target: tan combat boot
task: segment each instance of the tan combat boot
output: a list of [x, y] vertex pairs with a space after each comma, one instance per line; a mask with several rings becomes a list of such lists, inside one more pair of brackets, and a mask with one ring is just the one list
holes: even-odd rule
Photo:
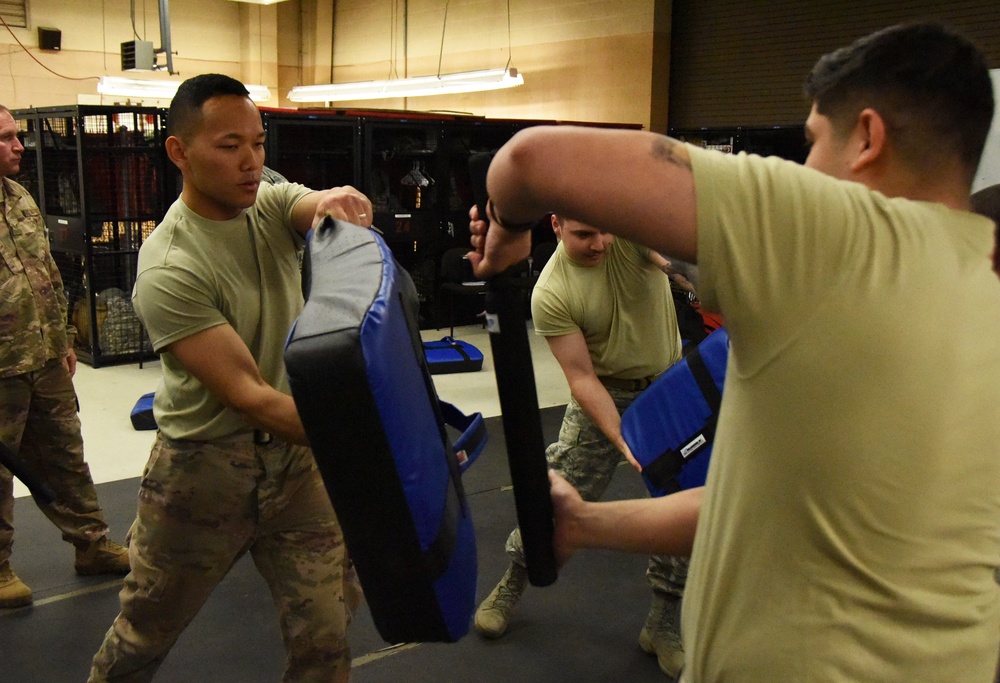
[[26, 606], [32, 604], [32, 590], [18, 578], [10, 566], [9, 562], [4, 562], [0, 567], [0, 608], [12, 608]]
[[104, 537], [97, 541], [76, 548], [75, 569], [78, 574], [87, 576], [91, 575], [110, 574], [124, 575], [130, 572], [128, 549]]
[[639, 637], [639, 644], [643, 652], [656, 656], [659, 667], [664, 674], [673, 678], [677, 677], [684, 663], [684, 654], [680, 634], [680, 608], [681, 598], [654, 592], [653, 598], [648, 616]]
[[475, 614], [474, 625], [479, 633], [489, 638], [497, 638], [503, 635], [506, 630], [514, 608], [527, 587], [527, 570], [523, 567], [512, 562], [506, 573], [491, 593], [481, 604]]

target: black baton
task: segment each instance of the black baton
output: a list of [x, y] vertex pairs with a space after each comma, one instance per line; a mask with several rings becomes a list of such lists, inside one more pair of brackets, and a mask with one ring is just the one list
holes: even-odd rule
[[[554, 522], [543, 436], [530, 348], [525, 321], [525, 288], [517, 286], [511, 277], [502, 274], [487, 280], [486, 305], [487, 329], [489, 333], [518, 522], [520, 529], [529, 581], [536, 586], [546, 586], [554, 582], [558, 574], [553, 545]], [[492, 154], [477, 154], [470, 157], [469, 166], [473, 189], [480, 219], [488, 222], [486, 210], [486, 177]]]

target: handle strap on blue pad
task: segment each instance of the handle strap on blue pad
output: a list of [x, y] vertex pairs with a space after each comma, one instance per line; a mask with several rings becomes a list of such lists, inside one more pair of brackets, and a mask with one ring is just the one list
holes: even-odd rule
[[480, 454], [484, 447], [487, 439], [487, 433], [484, 419], [481, 413], [466, 415], [452, 404], [444, 401], [439, 401], [442, 416], [446, 424], [462, 432], [460, 436], [453, 442], [453, 447], [459, 462], [460, 469], [463, 473]]

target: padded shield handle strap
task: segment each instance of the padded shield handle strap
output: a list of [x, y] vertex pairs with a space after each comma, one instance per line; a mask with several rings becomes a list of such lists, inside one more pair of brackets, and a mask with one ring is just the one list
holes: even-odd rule
[[[554, 522], [544, 443], [532, 362], [524, 315], [524, 289], [514, 286], [509, 278], [495, 277], [487, 281], [486, 304], [487, 328], [489, 332], [518, 522], [524, 547], [526, 567], [529, 580], [534, 586], [545, 586], [554, 582], [558, 574], [553, 545]], [[481, 220], [486, 220], [486, 176], [492, 154], [476, 154], [471, 157], [469, 163], [472, 185]]]
[[481, 413], [476, 413], [467, 416], [452, 404], [444, 401], [439, 401], [444, 422], [448, 425], [463, 432], [455, 441], [453, 445], [462, 473], [466, 470], [479, 455], [484, 448], [487, 438], [487, 433], [484, 420]]

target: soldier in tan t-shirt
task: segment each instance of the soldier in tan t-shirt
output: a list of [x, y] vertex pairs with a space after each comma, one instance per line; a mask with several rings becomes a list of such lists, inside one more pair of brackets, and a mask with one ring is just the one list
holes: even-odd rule
[[[681, 342], [668, 278], [662, 269], [668, 264], [659, 254], [585, 224], [553, 215], [550, 221], [560, 244], [541, 272], [531, 298], [532, 318], [536, 333], [544, 336], [567, 379], [571, 393], [557, 441], [546, 448], [547, 465], [565, 476], [586, 500], [597, 500], [604, 494], [618, 465], [625, 459], [640, 470], [622, 435], [620, 415], [652, 380], [681, 356]], [[680, 603], [687, 573], [687, 559], [670, 556], [651, 556], [647, 576], [654, 598], [638, 640], [643, 651], [656, 656], [662, 672], [676, 677], [684, 660], [679, 625]], [[505, 575], [475, 613], [475, 627], [486, 637], [501, 637], [527, 584], [524, 554], [519, 530], [515, 528], [505, 544], [511, 563]]]
[[994, 273], [995, 225], [970, 211], [970, 188], [993, 116], [993, 89], [985, 58], [969, 40], [938, 24], [916, 23], [889, 27], [819, 59], [805, 86], [813, 105], [805, 124], [811, 149], [804, 168], [781, 159], [707, 152], [652, 133], [560, 127], [526, 129], [499, 150], [488, 173], [492, 226], [474, 231], [473, 269], [484, 278], [525, 256], [530, 238], [511, 229], [549, 211], [562, 212], [699, 266], [699, 292], [705, 305], [723, 312], [731, 338], [725, 389], [706, 487], [658, 499], [607, 503], [584, 503], [563, 480], [553, 475], [557, 556], [565, 558], [578, 546], [594, 546], [644, 552], [693, 552], [682, 620], [686, 683], [804, 681], [830, 682], [995, 681], [1000, 640], [1000, 595], [993, 574], [1000, 560], [1000, 457], [1000, 286]]
[[303, 304], [298, 257], [304, 234], [327, 215], [368, 227], [373, 219], [370, 200], [352, 187], [316, 191], [291, 183], [272, 184], [262, 181], [265, 135], [259, 111], [240, 82], [221, 74], [205, 74], [183, 81], [170, 106], [166, 151], [183, 176], [183, 192], [140, 250], [133, 301], [162, 360], [163, 378], [153, 406], [159, 429], [142, 481], [130, 549], [136, 567], [120, 596], [121, 609], [93, 660], [89, 681], [150, 680], [182, 632], [238, 559], [248, 552], [270, 589], [287, 651], [284, 679], [305, 683], [343, 683], [350, 679], [351, 661], [346, 629], [362, 597], [341, 531], [313, 457], [284, 373], [283, 343]]

